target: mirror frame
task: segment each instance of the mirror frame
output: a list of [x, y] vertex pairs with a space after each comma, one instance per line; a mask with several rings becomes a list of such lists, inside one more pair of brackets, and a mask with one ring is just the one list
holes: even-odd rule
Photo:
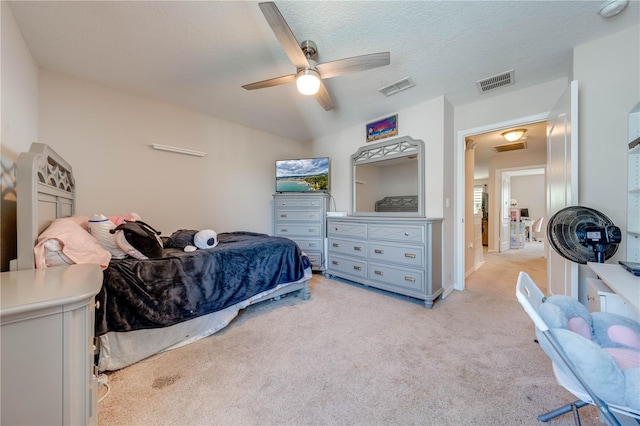
[[[413, 217], [425, 217], [424, 194], [424, 179], [425, 173], [424, 166], [425, 162], [424, 155], [424, 141], [414, 139], [408, 136], [404, 136], [386, 141], [360, 147], [357, 152], [351, 156], [351, 214], [354, 216], [390, 216]], [[414, 212], [358, 212], [356, 209], [356, 166], [364, 164], [368, 164], [391, 159], [405, 157], [410, 155], [417, 155], [418, 167], [418, 211]]]

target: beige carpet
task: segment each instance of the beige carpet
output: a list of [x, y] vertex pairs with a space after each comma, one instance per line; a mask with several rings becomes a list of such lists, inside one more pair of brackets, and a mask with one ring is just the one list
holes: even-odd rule
[[[550, 362], [535, 342], [532, 324], [515, 299], [514, 289], [518, 271], [526, 269], [541, 286], [545, 283], [545, 262], [540, 249], [533, 245], [534, 250], [511, 251], [504, 255], [488, 254], [484, 266], [467, 279], [467, 291], [453, 293], [427, 310], [421, 302], [314, 274], [310, 301], [291, 296], [250, 307], [221, 332], [182, 348], [159, 355], [109, 375], [110, 393], [98, 404], [100, 425], [397, 425], [536, 425], [538, 415], [573, 400], [572, 396], [558, 385], [552, 375]], [[596, 409], [585, 406], [581, 411], [583, 425], [599, 425]], [[547, 423], [551, 425], [573, 425], [572, 415], [568, 414]]]

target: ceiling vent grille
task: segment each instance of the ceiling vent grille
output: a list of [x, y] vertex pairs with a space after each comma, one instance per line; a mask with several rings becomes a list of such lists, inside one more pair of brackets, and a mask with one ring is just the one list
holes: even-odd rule
[[516, 141], [516, 142], [505, 144], [493, 146], [493, 147], [498, 153], [526, 149], [526, 142], [524, 141]]
[[415, 84], [409, 76], [403, 79], [389, 85], [378, 90], [387, 97], [398, 93], [402, 91], [406, 90], [415, 86]]
[[476, 84], [480, 93], [484, 93], [491, 90], [501, 87], [514, 84], [515, 82], [514, 70], [511, 70], [477, 81]]

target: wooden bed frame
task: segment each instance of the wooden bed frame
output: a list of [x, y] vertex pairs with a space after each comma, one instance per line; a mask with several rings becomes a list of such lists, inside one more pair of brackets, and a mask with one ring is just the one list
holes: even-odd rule
[[[17, 216], [17, 249], [18, 257], [10, 262], [10, 270], [35, 268], [34, 250], [39, 234], [47, 228], [54, 219], [75, 215], [76, 187], [71, 166], [48, 145], [40, 143], [33, 143], [28, 151], [18, 155], [16, 176]], [[310, 267], [301, 280], [295, 282], [280, 284], [276, 288], [259, 294], [237, 304], [216, 312], [171, 326], [158, 329], [140, 330], [129, 332], [110, 332], [98, 338], [100, 355], [98, 366], [101, 371], [119, 369], [152, 355], [167, 350], [176, 348], [212, 334], [223, 328], [237, 315], [238, 311], [252, 304], [267, 300], [279, 299], [282, 295], [298, 291], [303, 300], [307, 300], [310, 294], [309, 283], [312, 275]], [[135, 347], [140, 350], [133, 354], [123, 353], [124, 348]]]

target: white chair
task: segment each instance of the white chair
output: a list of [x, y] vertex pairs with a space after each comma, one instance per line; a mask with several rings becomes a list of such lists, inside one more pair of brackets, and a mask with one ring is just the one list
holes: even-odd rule
[[537, 233], [541, 232], [544, 219], [542, 216], [534, 221], [530, 229], [530, 241], [538, 241], [536, 236], [536, 232]]
[[[539, 421], [546, 422], [556, 417], [569, 412], [573, 412], [575, 423], [580, 426], [578, 409], [588, 404], [594, 404], [600, 411], [600, 420], [614, 426], [625, 424], [640, 425], [640, 410], [634, 409], [624, 406], [608, 403], [598, 396], [599, 389], [593, 389], [588, 386], [586, 381], [594, 382], [588, 377], [582, 377], [575, 365], [583, 365], [575, 351], [569, 351], [568, 346], [564, 346], [574, 357], [572, 361], [563, 348], [563, 344], [555, 337], [564, 335], [556, 332], [559, 330], [563, 333], [569, 333], [582, 340], [582, 336], [576, 335], [569, 330], [549, 327], [540, 314], [540, 308], [547, 299], [526, 272], [520, 272], [517, 282], [516, 295], [518, 300], [535, 325], [538, 339], [540, 345], [551, 359], [554, 373], [558, 383], [579, 399], [574, 402], [537, 417]], [[595, 344], [597, 350], [604, 350]], [[622, 413], [622, 417], [613, 413]]]

